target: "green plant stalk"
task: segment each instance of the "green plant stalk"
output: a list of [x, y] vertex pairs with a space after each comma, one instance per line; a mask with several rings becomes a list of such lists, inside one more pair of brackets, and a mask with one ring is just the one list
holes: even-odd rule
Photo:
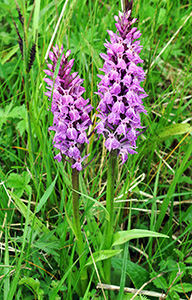
[[73, 209], [73, 217], [75, 229], [75, 233], [77, 241], [77, 246], [79, 257], [81, 273], [81, 279], [80, 277], [81, 283], [81, 285], [83, 296], [85, 292], [88, 284], [88, 280], [87, 269], [88, 268], [84, 267], [85, 263], [85, 255], [83, 255], [85, 248], [82, 235], [81, 228], [79, 210], [79, 193], [78, 195], [79, 187], [79, 171], [76, 169], [72, 169], [72, 179], [73, 193], [72, 197]]
[[25, 100], [27, 111], [28, 128], [29, 142], [29, 154], [31, 166], [31, 168], [34, 172], [35, 178], [34, 177], [34, 182], [36, 190], [37, 190], [38, 183], [37, 176], [37, 171], [35, 165], [34, 149], [32, 132], [31, 123], [31, 118], [30, 113], [31, 115], [30, 106], [29, 86], [28, 61], [29, 57], [29, 50], [28, 35], [26, 15], [27, 15], [26, 11], [27, 9], [25, 1], [22, 1], [22, 8], [24, 19], [24, 24], [23, 28], [24, 32], [23, 47], [23, 56], [24, 76], [25, 96]]
[[34, 149], [32, 133], [31, 122], [29, 102], [29, 87], [28, 83], [29, 81], [28, 74], [26, 68], [27, 67], [25, 63], [24, 66], [25, 64], [25, 97], [27, 108], [27, 116], [28, 124], [29, 142], [29, 151], [30, 161], [32, 161], [32, 165], [33, 165], [32, 169], [34, 170], [35, 179], [34, 181], [37, 191], [37, 182], [38, 182], [37, 178], [37, 173], [35, 165]]
[[[111, 247], [112, 243], [113, 228], [114, 210], [114, 191], [115, 175], [117, 160], [117, 151], [113, 149], [110, 153], [109, 158], [107, 174], [107, 181], [106, 202], [106, 208], [109, 214], [109, 220], [106, 220], [106, 225], [103, 238], [104, 240], [103, 245], [103, 249], [108, 251]], [[111, 260], [110, 258], [104, 261], [104, 274], [106, 283], [110, 283], [111, 264]]]

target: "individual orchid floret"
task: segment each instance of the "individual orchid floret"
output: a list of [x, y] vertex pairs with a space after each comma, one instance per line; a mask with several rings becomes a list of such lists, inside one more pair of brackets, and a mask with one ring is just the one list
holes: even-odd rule
[[97, 124], [96, 129], [98, 134], [102, 134], [105, 138], [105, 146], [110, 151], [116, 149], [122, 160], [122, 164], [126, 162], [129, 153], [133, 154], [136, 153], [136, 140], [139, 133], [138, 129], [142, 128], [140, 120], [140, 113], [148, 114], [143, 105], [142, 99], [148, 96], [140, 85], [140, 83], [145, 79], [145, 74], [141, 66], [137, 65], [143, 62], [139, 55], [142, 49], [142, 47], [137, 39], [142, 35], [136, 27], [131, 26], [137, 21], [131, 17], [131, 10], [129, 10], [124, 13], [119, 12], [119, 15], [114, 17], [117, 23], [115, 24], [117, 29], [116, 34], [113, 31], [107, 30], [111, 40], [103, 44], [107, 49], [107, 54], [99, 54], [104, 60], [104, 64], [102, 70], [105, 75], [97, 75], [101, 80], [98, 86], [98, 91], [97, 93], [101, 99], [97, 108], [99, 121]]
[[[87, 134], [87, 130], [91, 123], [91, 120], [89, 114], [93, 108], [89, 103], [88, 105], [89, 99], [85, 100], [82, 95], [86, 90], [80, 85], [84, 82], [79, 76], [77, 72], [71, 74], [71, 70], [74, 62], [73, 58], [68, 61], [68, 58], [71, 52], [69, 49], [65, 55], [63, 55], [63, 45], [60, 50], [57, 45], [53, 48], [53, 52], [49, 52], [49, 57], [52, 62], [47, 64], [49, 70], [43, 70], [51, 78], [44, 78], [44, 80], [47, 84], [47, 92], [45, 93], [52, 102], [51, 107], [51, 111], [54, 115], [53, 122], [53, 126], [49, 127], [49, 130], [55, 131], [55, 135], [53, 141], [54, 147], [60, 151], [54, 158], [60, 162], [62, 159], [62, 155], [67, 156], [72, 164], [72, 168], [76, 168], [78, 171], [82, 171], [82, 162], [87, 156], [82, 157], [82, 152], [85, 144], [89, 143]], [[61, 60], [57, 76], [54, 80], [54, 74], [59, 60]]]

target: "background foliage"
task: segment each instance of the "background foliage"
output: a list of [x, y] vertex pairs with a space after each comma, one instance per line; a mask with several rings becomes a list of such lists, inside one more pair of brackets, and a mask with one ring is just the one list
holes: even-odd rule
[[[68, 222], [71, 217], [71, 170], [67, 163], [59, 163], [53, 159], [55, 151], [52, 145], [52, 133], [47, 131], [52, 122], [52, 116], [48, 110], [49, 104], [45, 92], [44, 76], [45, 58], [52, 37], [64, 5], [64, 1], [27, 1], [27, 9], [20, 0], [17, 5], [26, 12], [24, 16], [28, 27], [26, 34], [29, 50], [36, 41], [36, 58], [26, 83], [25, 66], [19, 49], [18, 38], [13, 21], [17, 24], [20, 35], [24, 40], [24, 32], [13, 0], [2, 0], [0, 14], [1, 33], [0, 46], [0, 159], [1, 163], [0, 176], [0, 241], [1, 249], [0, 284], [1, 290], [0, 299], [78, 299], [78, 258], [75, 251], [76, 243]], [[112, 284], [120, 286], [121, 278], [125, 276], [127, 287], [140, 288], [142, 284], [163, 272], [163, 275], [157, 278], [147, 285], [146, 289], [155, 292], [168, 293], [169, 299], [190, 298], [192, 275], [192, 261], [191, 232], [192, 228], [191, 155], [192, 148], [191, 135], [192, 72], [191, 68], [192, 54], [191, 17], [192, 1], [150, 0], [134, 0], [133, 15], [138, 18], [138, 26], [142, 33], [141, 42], [143, 46], [142, 57], [146, 74], [146, 79], [143, 85], [149, 96], [144, 102], [149, 116], [143, 116], [142, 124], [148, 128], [138, 139], [138, 155], [130, 155], [125, 165], [119, 165], [116, 183], [116, 214], [114, 230], [125, 230], [133, 228], [153, 230], [168, 235], [169, 239], [144, 238], [131, 240], [125, 245], [114, 246], [117, 253], [112, 259]], [[104, 49], [103, 43], [108, 36], [106, 29], [116, 30], [113, 17], [120, 8], [120, 2], [108, 0], [73, 0], [68, 3], [54, 36], [53, 42], [72, 50], [71, 57], [75, 58], [74, 71], [79, 71], [80, 76], [85, 79], [86, 97], [90, 99], [93, 106], [97, 106], [98, 98], [95, 93], [98, 81], [97, 75], [103, 63], [99, 55]], [[107, 154], [102, 144], [102, 140], [93, 135], [89, 145], [90, 159], [97, 156], [90, 165], [80, 175], [82, 221], [86, 244], [86, 253], [90, 258], [90, 252], [98, 251], [102, 239], [105, 199]], [[102, 277], [102, 263], [97, 261], [99, 279], [92, 262], [89, 267], [90, 285], [83, 299], [104, 299], [103, 293], [95, 288]], [[112, 292], [110, 298], [117, 299], [118, 292]], [[122, 248], [127, 252], [128, 260], [124, 259]], [[25, 93], [26, 84], [28, 84], [29, 100]], [[130, 299], [133, 295], [125, 294], [123, 299]], [[144, 295], [135, 299], [146, 299]]]

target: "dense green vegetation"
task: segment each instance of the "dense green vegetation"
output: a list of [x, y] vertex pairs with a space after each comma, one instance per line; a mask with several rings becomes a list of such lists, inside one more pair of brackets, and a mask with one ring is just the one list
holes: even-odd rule
[[[0, 14], [1, 31], [0, 36], [0, 160], [0, 258], [0, 299], [9, 300], [52, 299], [131, 299], [133, 294], [123, 293], [124, 287], [139, 289], [145, 282], [146, 295], [137, 296], [133, 299], [158, 299], [162, 293], [166, 299], [190, 299], [192, 276], [192, 177], [191, 153], [192, 149], [191, 131], [192, 75], [191, 69], [192, 55], [191, 15], [192, 7], [191, 0], [178, 1], [160, 0], [134, 0], [133, 16], [138, 18], [137, 25], [142, 34], [140, 39], [143, 46], [141, 57], [144, 61], [143, 67], [146, 72], [146, 79], [143, 85], [149, 97], [143, 100], [149, 115], [142, 115], [142, 125], [148, 129], [137, 139], [138, 155], [129, 155], [128, 161], [122, 166], [119, 159], [115, 188], [115, 208], [114, 233], [123, 230], [137, 229], [154, 231], [169, 236], [169, 238], [157, 237], [134, 238], [113, 246], [116, 252], [94, 255], [100, 248], [103, 235], [103, 226], [105, 218], [106, 178], [108, 153], [104, 147], [102, 139], [92, 134], [88, 148], [90, 165], [80, 173], [80, 211], [89, 281], [86, 293], [82, 295], [79, 284], [80, 272], [76, 241], [69, 222], [72, 218], [72, 191], [71, 178], [72, 170], [69, 164], [63, 161], [59, 163], [53, 159], [56, 152], [52, 145], [53, 133], [47, 130], [52, 123], [52, 114], [47, 110], [50, 104], [45, 95], [44, 71], [48, 52], [52, 44], [64, 45], [65, 51], [71, 48], [71, 57], [75, 58], [73, 69], [85, 80], [83, 84], [86, 90], [85, 98], [89, 98], [94, 107], [98, 106], [99, 97], [95, 93], [99, 80], [97, 76], [103, 63], [98, 53], [105, 52], [103, 44], [108, 37], [107, 29], [115, 30], [114, 16], [121, 10], [121, 1], [101, 0], [41, 1], [26, 1], [18, 0], [18, 4], [24, 17], [24, 31], [14, 0], [2, 0]], [[120, 292], [103, 290], [96, 285], [103, 282], [103, 260], [111, 257], [111, 284], [120, 287]], [[31, 49], [36, 42], [36, 53], [35, 60], [30, 72], [26, 72]], [[24, 60], [19, 49], [18, 38], [14, 22], [24, 43]], [[95, 125], [95, 115], [91, 114]]]

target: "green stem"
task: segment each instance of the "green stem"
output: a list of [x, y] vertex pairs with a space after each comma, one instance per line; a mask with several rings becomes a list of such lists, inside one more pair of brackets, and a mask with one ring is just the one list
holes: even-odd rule
[[[110, 249], [112, 244], [113, 226], [113, 218], [114, 213], [113, 209], [114, 205], [114, 191], [115, 175], [117, 159], [117, 151], [113, 149], [110, 153], [107, 175], [107, 181], [106, 202], [106, 208], [109, 214], [109, 220], [106, 220], [106, 225], [104, 233], [104, 239], [103, 248], [104, 250], [108, 250]], [[111, 259], [108, 259], [104, 261], [104, 274], [106, 282], [106, 283], [110, 283], [111, 263]]]
[[29, 84], [29, 79], [28, 74], [26, 70], [26, 63], [25, 65], [25, 97], [27, 109], [27, 115], [28, 125], [29, 143], [29, 151], [30, 161], [32, 164], [32, 168], [30, 169], [34, 170], [35, 179], [34, 181], [36, 189], [37, 189], [38, 181], [38, 179], [35, 163], [34, 151], [33, 136], [32, 132], [30, 110], [31, 108], [29, 102], [30, 104], [29, 97], [29, 87], [28, 82]]
[[88, 281], [87, 269], [88, 268], [84, 267], [85, 263], [85, 255], [83, 255], [85, 248], [83, 241], [83, 236], [82, 236], [80, 220], [79, 209], [79, 194], [75, 191], [79, 191], [79, 171], [76, 170], [78, 169], [73, 169], [72, 171], [72, 175], [73, 195], [73, 216], [75, 228], [75, 233], [77, 241], [77, 246], [78, 252], [80, 259], [79, 258], [81, 273], [81, 285], [83, 296], [85, 292], [87, 287]]
[[[33, 172], [33, 174], [35, 178], [34, 183], [37, 191], [38, 180], [36, 168], [35, 163], [34, 150], [33, 137], [31, 123], [31, 104], [30, 106], [31, 101], [29, 93], [29, 75], [27, 69], [28, 71], [28, 62], [29, 56], [28, 58], [29, 48], [28, 41], [27, 28], [26, 17], [24, 19], [24, 28], [23, 26], [24, 31], [23, 50], [23, 60], [24, 72], [25, 92], [25, 99], [27, 111], [28, 130], [29, 142], [28, 141], [29, 147], [29, 156], [31, 165]], [[23, 9], [23, 15], [26, 16], [26, 13], [25, 1], [22, 1]]]

